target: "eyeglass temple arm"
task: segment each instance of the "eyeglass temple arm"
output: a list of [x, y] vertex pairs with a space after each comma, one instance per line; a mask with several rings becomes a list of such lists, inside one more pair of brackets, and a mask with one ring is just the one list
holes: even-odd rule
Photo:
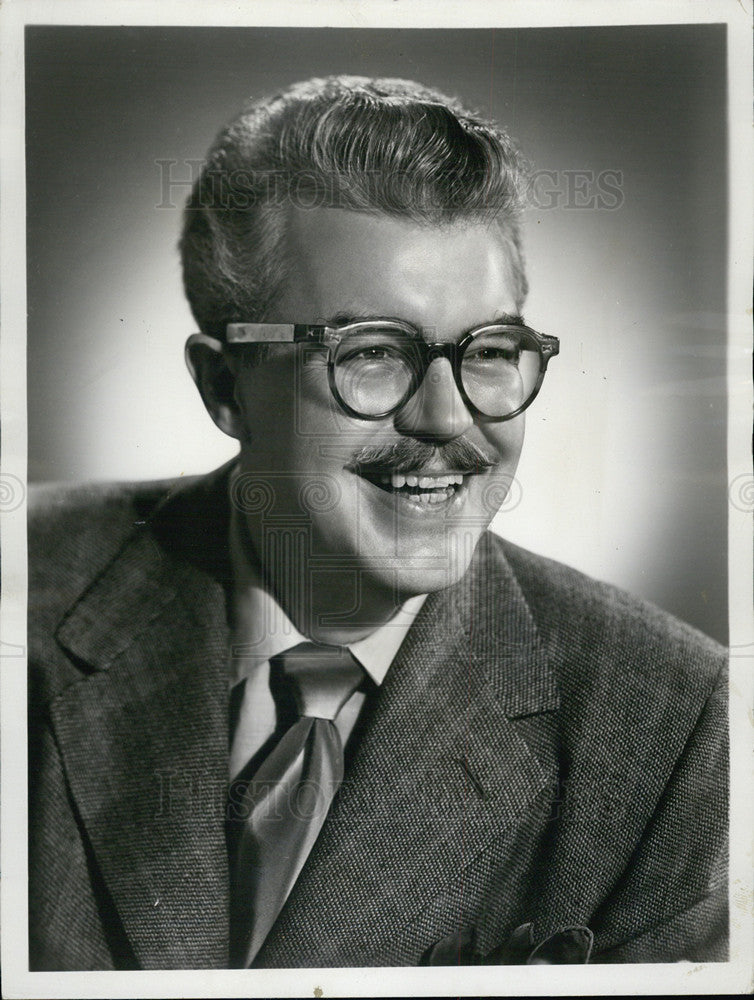
[[226, 337], [227, 343], [289, 343], [307, 341], [319, 342], [338, 339], [333, 330], [325, 325], [293, 324], [236, 323], [226, 325]]

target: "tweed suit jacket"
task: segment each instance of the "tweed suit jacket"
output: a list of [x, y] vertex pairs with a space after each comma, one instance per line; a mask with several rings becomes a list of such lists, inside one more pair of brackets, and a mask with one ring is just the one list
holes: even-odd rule
[[[506, 946], [526, 926], [529, 943], [546, 941], [565, 927], [587, 927], [593, 936], [593, 963], [726, 959], [727, 885], [725, 864], [727, 759], [725, 658], [717, 644], [646, 603], [487, 534], [461, 583], [429, 596], [351, 740], [344, 782], [307, 863], [254, 965], [262, 967], [374, 966], [519, 961]], [[163, 483], [40, 491], [30, 515], [30, 758], [30, 963], [33, 970], [224, 968], [228, 960], [228, 867], [224, 828], [228, 768], [227, 467], [207, 477]]]

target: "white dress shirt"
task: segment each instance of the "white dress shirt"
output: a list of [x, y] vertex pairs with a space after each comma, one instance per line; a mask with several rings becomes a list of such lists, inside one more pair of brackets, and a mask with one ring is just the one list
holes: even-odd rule
[[[267, 589], [244, 549], [239, 512], [231, 505], [230, 546], [233, 581], [231, 618], [230, 688], [246, 680], [243, 697], [231, 743], [229, 778], [233, 780], [276, 729], [276, 708], [269, 684], [270, 660], [279, 653], [307, 640], [295, 627], [286, 613]], [[428, 595], [424, 594], [409, 598], [391, 620], [360, 640], [348, 644], [348, 648], [376, 684], [381, 684], [408, 630]], [[335, 722], [344, 746], [354, 727], [366, 696], [357, 690], [340, 710]]]

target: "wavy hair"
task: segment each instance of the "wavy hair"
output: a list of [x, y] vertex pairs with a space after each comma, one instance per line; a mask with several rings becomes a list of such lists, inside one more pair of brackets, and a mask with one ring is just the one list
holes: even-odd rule
[[527, 290], [519, 228], [526, 178], [526, 164], [514, 143], [501, 128], [465, 109], [458, 101], [410, 80], [338, 76], [300, 82], [271, 98], [252, 101], [219, 134], [187, 202], [180, 245], [185, 292], [200, 330], [223, 341], [228, 322], [262, 322], [280, 294], [293, 265], [286, 251], [286, 217], [292, 208], [337, 207], [359, 212], [405, 217], [426, 225], [443, 225], [460, 219], [497, 221], [511, 254], [518, 307], [522, 305]]

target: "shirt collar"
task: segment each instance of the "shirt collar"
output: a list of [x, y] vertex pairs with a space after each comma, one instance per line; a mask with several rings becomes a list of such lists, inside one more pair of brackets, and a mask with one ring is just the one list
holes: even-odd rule
[[[276, 655], [308, 639], [298, 631], [282, 607], [267, 589], [257, 567], [249, 558], [242, 541], [240, 514], [231, 503], [230, 536], [229, 542], [233, 580], [232, 607], [233, 618], [230, 687], [234, 686]], [[346, 645], [376, 685], [381, 685], [396, 654], [427, 595], [421, 594], [408, 599], [399, 609], [394, 617], [365, 637]], [[237, 471], [237, 467], [231, 475], [231, 488]]]

